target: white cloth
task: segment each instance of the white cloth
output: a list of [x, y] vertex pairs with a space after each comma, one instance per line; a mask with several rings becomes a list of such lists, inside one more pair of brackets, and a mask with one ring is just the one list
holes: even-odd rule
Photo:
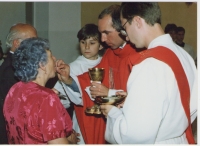
[[[79, 56], [76, 60], [69, 64], [70, 66], [70, 76], [74, 79], [77, 84], [79, 88], [80, 93], [75, 92], [70, 88], [63, 83], [63, 85], [70, 99], [74, 104], [79, 105], [83, 105], [81, 96], [82, 96], [81, 88], [80, 87], [77, 76], [82, 74], [88, 71], [88, 68], [92, 68], [93, 67], [100, 63], [100, 62], [102, 58], [101, 56], [98, 56], [98, 59], [94, 60], [90, 60], [86, 58], [82, 55], [83, 56]], [[78, 122], [76, 116], [75, 112], [73, 112], [73, 118], [72, 116], [73, 125], [73, 129], [78, 133], [80, 133], [79, 140], [80, 138], [80, 142], [77, 143], [80, 144], [85, 144], [84, 140], [82, 136]], [[56, 89], [63, 94], [65, 94], [63, 89], [60, 83], [58, 81], [54, 87]], [[64, 106], [65, 108], [69, 108], [70, 104], [70, 101], [68, 100], [61, 100], [61, 102]]]
[[[122, 109], [118, 109], [117, 107], [113, 107], [108, 114], [107, 119], [106, 131], [105, 136], [106, 140], [111, 143], [128, 144], [140, 144], [167, 143], [175, 144], [178, 143], [187, 143], [184, 132], [188, 125], [188, 121], [181, 103], [180, 95], [176, 80], [174, 75], [170, 67], [166, 64], [160, 61], [153, 58], [148, 58], [139, 64], [134, 66], [128, 80], [127, 84], [127, 88], [128, 96], [127, 96]], [[167, 34], [159, 37], [153, 40], [150, 44], [148, 50], [157, 46], [164, 46], [168, 48], [174, 52], [178, 57], [183, 67], [189, 82], [191, 96], [190, 101], [191, 119], [193, 122], [197, 115], [197, 71], [193, 60], [190, 55], [172, 41], [171, 37]]]

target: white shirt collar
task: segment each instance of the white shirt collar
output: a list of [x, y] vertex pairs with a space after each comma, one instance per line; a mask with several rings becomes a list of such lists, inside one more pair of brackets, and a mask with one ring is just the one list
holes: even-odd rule
[[118, 47], [122, 49], [123, 49], [126, 44], [126, 40], [121, 46]]

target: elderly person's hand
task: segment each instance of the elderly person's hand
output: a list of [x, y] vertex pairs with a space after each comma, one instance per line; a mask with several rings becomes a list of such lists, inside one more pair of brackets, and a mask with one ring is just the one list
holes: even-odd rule
[[75, 130], [74, 129], [71, 135], [67, 137], [67, 139], [70, 145], [71, 144], [78, 144], [76, 143], [81, 141], [80, 140], [78, 137], [79, 136], [81, 135], [78, 133], [77, 134]]
[[105, 86], [104, 85], [94, 81], [91, 83], [90, 92], [91, 96], [94, 98], [97, 96], [108, 96], [108, 93], [109, 89]]
[[70, 80], [71, 80], [70, 73], [70, 67], [67, 63], [66, 65], [63, 60], [57, 60], [56, 63], [56, 72], [57, 70], [59, 80], [60, 80], [65, 83], [68, 84], [69, 84]]

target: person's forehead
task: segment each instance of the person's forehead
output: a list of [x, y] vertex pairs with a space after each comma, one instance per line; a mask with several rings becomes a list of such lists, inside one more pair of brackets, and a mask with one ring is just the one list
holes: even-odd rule
[[184, 34], [184, 31], [178, 31], [180, 32], [176, 32], [179, 34]]
[[92, 36], [90, 37], [89, 37], [83, 40], [86, 41], [97, 41], [97, 36]]
[[98, 28], [100, 32], [105, 31], [105, 30], [113, 28], [112, 23], [113, 25], [112, 19], [110, 15], [107, 15], [105, 16], [101, 19], [98, 20]]
[[176, 31], [172, 30], [168, 32], [171, 34], [174, 34], [175, 32]]

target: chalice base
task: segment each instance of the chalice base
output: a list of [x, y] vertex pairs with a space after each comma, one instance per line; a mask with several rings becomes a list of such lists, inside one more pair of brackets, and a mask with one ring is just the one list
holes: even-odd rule
[[101, 112], [100, 108], [96, 103], [95, 105], [91, 107], [87, 107], [85, 111], [87, 114], [101, 114]]

